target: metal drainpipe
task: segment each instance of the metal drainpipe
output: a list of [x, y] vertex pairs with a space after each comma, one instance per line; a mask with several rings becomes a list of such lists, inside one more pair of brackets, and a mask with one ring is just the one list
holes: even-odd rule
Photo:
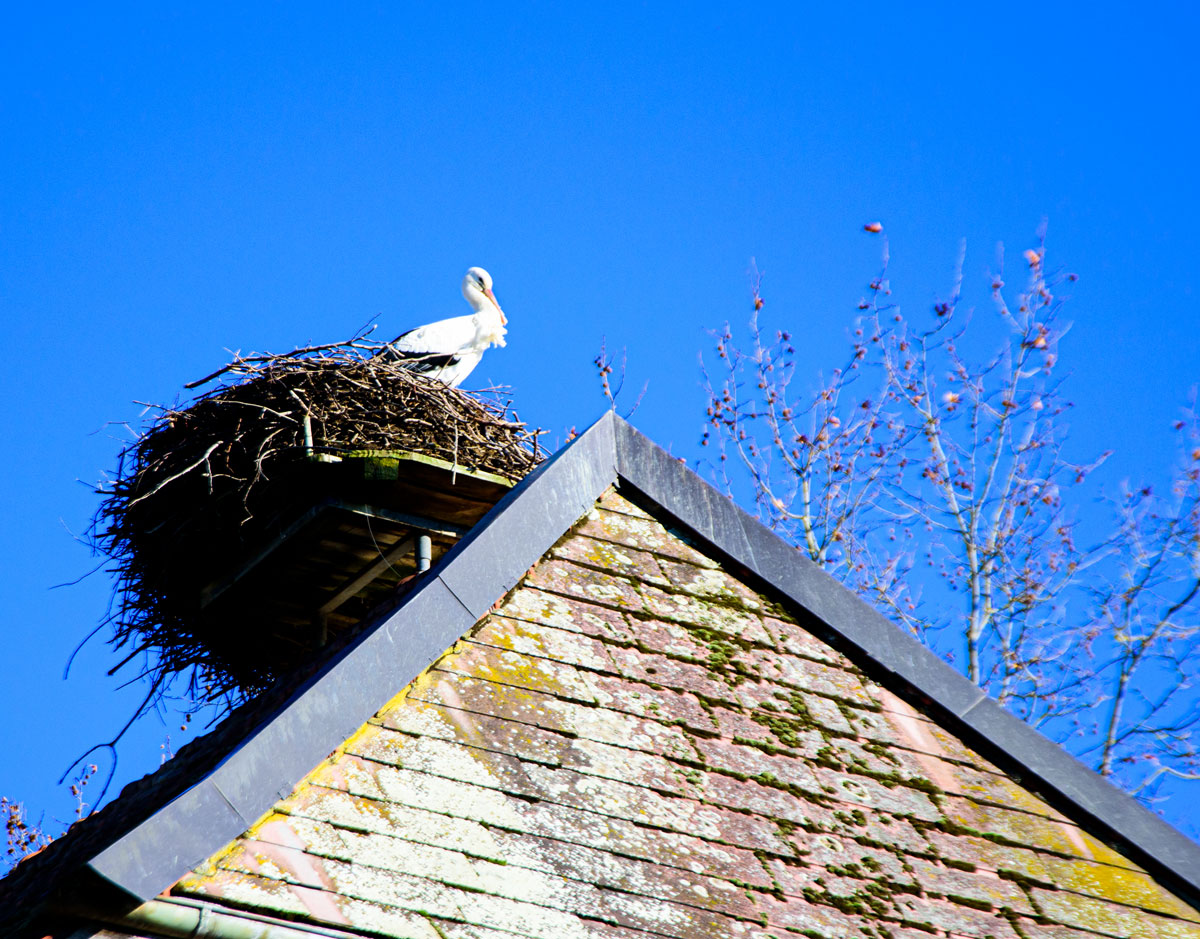
[[269, 922], [204, 905], [194, 905], [162, 900], [151, 900], [123, 915], [90, 914], [89, 918], [102, 920], [108, 924], [171, 939], [315, 939], [319, 937], [346, 937], [346, 933], [339, 931], [300, 927]]
[[427, 535], [420, 535], [418, 539], [417, 562], [417, 572], [424, 572], [430, 569], [431, 565], [431, 558], [432, 550], [431, 537]]

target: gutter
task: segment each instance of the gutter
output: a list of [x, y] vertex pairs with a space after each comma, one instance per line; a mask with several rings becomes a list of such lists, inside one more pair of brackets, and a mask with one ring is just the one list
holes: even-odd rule
[[112, 926], [165, 939], [319, 939], [347, 939], [351, 934], [342, 931], [282, 922], [252, 914], [179, 899], [153, 899], [124, 914], [97, 910], [79, 911], [80, 916]]

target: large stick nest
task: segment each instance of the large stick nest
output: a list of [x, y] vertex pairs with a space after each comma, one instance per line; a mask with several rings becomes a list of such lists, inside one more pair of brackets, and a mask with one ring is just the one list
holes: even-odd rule
[[321, 455], [368, 450], [408, 451], [436, 457], [467, 470], [481, 470], [512, 480], [520, 479], [541, 460], [536, 431], [529, 431], [499, 400], [461, 392], [405, 369], [386, 355], [386, 347], [359, 339], [280, 355], [240, 357], [219, 371], [186, 387], [216, 384], [184, 405], [160, 408], [143, 433], [121, 453], [114, 477], [98, 490], [104, 497], [91, 526], [94, 547], [115, 562], [116, 585], [109, 641], [123, 657], [113, 671], [136, 661], [152, 688], [147, 707], [168, 691], [195, 702], [233, 705], [279, 677], [268, 662], [245, 663], [214, 652], [198, 609], [201, 589], [280, 526], [287, 511], [296, 507], [298, 481]]

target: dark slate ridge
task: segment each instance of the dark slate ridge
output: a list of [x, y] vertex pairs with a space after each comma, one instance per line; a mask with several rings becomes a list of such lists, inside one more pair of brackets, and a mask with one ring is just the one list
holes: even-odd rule
[[[13, 870], [0, 884], [0, 927], [23, 920], [57, 892], [68, 897], [99, 881], [121, 904], [132, 906], [155, 895], [219, 847], [232, 840], [423, 669], [472, 626], [594, 502], [615, 477], [615, 451], [611, 421], [603, 421], [532, 472], [456, 545], [405, 599], [299, 684], [281, 684], [240, 708], [212, 732], [191, 742], [161, 769], [127, 786], [119, 798]], [[522, 492], [528, 496], [537, 511], [507, 512]], [[465, 559], [457, 572], [453, 561]]]
[[307, 909], [312, 920], [353, 930], [399, 918], [407, 935], [428, 939], [455, 919], [473, 929], [501, 926], [533, 939], [615, 939], [652, 939], [766, 934], [786, 939], [878, 934], [908, 924], [980, 939], [1115, 935], [1155, 939], [1200, 937], [1200, 913], [952, 738], [807, 631], [776, 603], [682, 542], [611, 488], [494, 609], [257, 824], [172, 888], [173, 895], [199, 901], [238, 902], [277, 914]]
[[915, 639], [893, 625], [871, 607], [625, 422], [616, 420], [619, 477], [641, 495], [644, 508], [673, 519], [679, 527], [696, 535], [736, 572], [768, 594], [780, 595], [812, 615], [804, 624], [875, 679], [926, 712], [1070, 818], [1075, 818], [1157, 876], [1194, 906], [1200, 903], [1200, 847], [1004, 708]]
[[[91, 868], [138, 898], [149, 899], [251, 824], [322, 759], [477, 622], [567, 528], [592, 505], [612, 479], [612, 428], [604, 425], [546, 463], [501, 500], [484, 521], [448, 553], [426, 579], [407, 596], [398, 610], [387, 616], [293, 696], [272, 719], [252, 732], [230, 758], [192, 789], [90, 860]], [[539, 509], [535, 512], [509, 511], [522, 493]]]
[[129, 899], [153, 897], [206, 857], [233, 839], [477, 622], [592, 505], [611, 483], [667, 523], [752, 585], [805, 611], [804, 626], [845, 654], [871, 678], [910, 701], [1064, 813], [1111, 842], [1195, 906], [1200, 900], [1200, 848], [986, 697], [977, 688], [611, 412], [512, 490], [395, 610], [385, 615], [293, 692], [256, 700], [152, 775], [128, 788], [120, 799], [84, 822], [0, 882], [0, 907], [9, 917], [42, 901], [56, 887], [66, 891], [96, 874], [121, 888]]

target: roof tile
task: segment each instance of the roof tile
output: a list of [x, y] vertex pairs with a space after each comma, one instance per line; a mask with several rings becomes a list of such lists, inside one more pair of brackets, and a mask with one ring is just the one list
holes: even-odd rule
[[620, 642], [634, 642], [634, 635], [629, 626], [626, 615], [618, 611], [547, 592], [529, 588], [523, 588], [514, 592], [506, 606], [506, 615], [534, 623], [583, 633]]
[[[497, 606], [349, 739], [243, 836], [178, 882], [174, 892], [326, 924], [407, 936], [635, 939], [746, 935], [790, 939], [862, 935], [1075, 939], [1085, 936], [1200, 936], [1200, 915], [1123, 858], [802, 628], [777, 601], [720, 566], [721, 550], [756, 571], [760, 552], [771, 572], [786, 567], [791, 554], [707, 491], [679, 509], [699, 528], [730, 534], [707, 559], [636, 505], [611, 492]], [[427, 664], [433, 650], [406, 651], [408, 635], [445, 637], [424, 619], [395, 615], [374, 648], [372, 662], [392, 654]], [[825, 581], [801, 578], [786, 589], [826, 611], [869, 619], [869, 612]], [[507, 590], [518, 578], [499, 568], [493, 551], [477, 584], [465, 565], [454, 568], [454, 580], [486, 614], [498, 582]], [[854, 626], [837, 642], [877, 642], [902, 654], [921, 652], [897, 632], [875, 638]], [[650, 476], [676, 478], [676, 464], [657, 464]], [[435, 619], [443, 607], [414, 604]], [[939, 675], [928, 656], [917, 665]]]
[[1048, 891], [1034, 886], [1030, 892], [1031, 898], [1050, 921], [1071, 927], [1126, 939], [1196, 939], [1200, 934], [1200, 926], [1195, 922], [1157, 915], [1142, 908], [1060, 890]]

